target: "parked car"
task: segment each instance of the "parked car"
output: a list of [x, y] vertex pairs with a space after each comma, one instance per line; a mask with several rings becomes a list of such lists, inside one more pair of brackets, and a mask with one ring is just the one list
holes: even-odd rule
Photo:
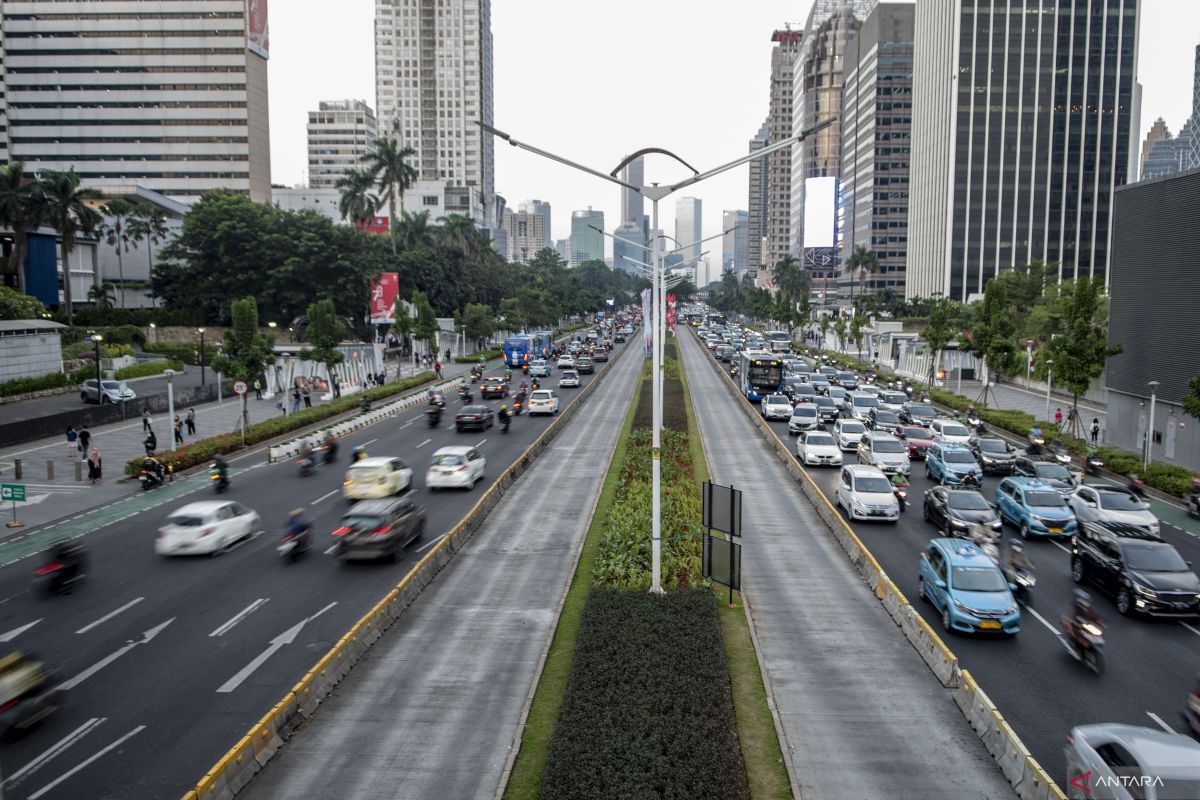
[[1139, 497], [1121, 487], [1102, 485], [1091, 486], [1081, 485], [1066, 500], [1079, 522], [1122, 523], [1136, 526], [1155, 536], [1160, 536], [1160, 522], [1151, 510], [1151, 506]]
[[839, 447], [844, 451], [851, 451], [856, 450], [858, 444], [866, 430], [865, 426], [861, 421], [844, 418], [840, 418], [834, 423], [833, 434]]
[[788, 423], [788, 431], [790, 435], [796, 435], [805, 431], [815, 430], [821, 427], [821, 421], [818, 407], [812, 403], [803, 402], [797, 404], [792, 408]]
[[489, 377], [484, 379], [480, 386], [480, 396], [483, 398], [505, 398], [509, 393], [509, 389], [508, 385], [502, 377]]
[[831, 466], [841, 466], [843, 462], [842, 453], [832, 435], [822, 430], [809, 430], [801, 433], [797, 442], [797, 456], [801, 463], [810, 466], [820, 465]]
[[1140, 614], [1158, 617], [1200, 617], [1200, 580], [1173, 545], [1163, 541], [1139, 526], [1122, 523], [1085, 522], [1080, 524], [1078, 533], [1073, 537], [1071, 550], [1072, 578], [1077, 583], [1089, 582], [1116, 599], [1117, 610], [1123, 615]]
[[955, 488], [943, 486], [934, 486], [924, 493], [923, 513], [925, 521], [932, 523], [947, 537], [968, 537], [973, 526], [980, 523], [997, 532], [1001, 531], [1003, 523], [994, 505], [988, 502], [980, 490], [969, 488]]
[[877, 467], [861, 464], [843, 466], [840, 474], [836, 492], [836, 504], [842, 507], [851, 520], [880, 520], [897, 523], [900, 513], [899, 504], [888, 479]]
[[491, 407], [484, 405], [471, 405], [462, 407], [455, 417], [455, 424], [456, 432], [463, 432], [469, 430], [477, 430], [482, 432], [495, 424], [495, 413]]
[[918, 594], [940, 611], [943, 627], [948, 632], [1017, 634], [1020, 629], [1020, 609], [1000, 568], [974, 544], [955, 538], [937, 538], [930, 541], [921, 555], [918, 579]]
[[1073, 472], [1061, 463], [1041, 460], [1029, 455], [1021, 454], [1014, 459], [1013, 474], [1040, 479], [1045, 484], [1066, 495], [1072, 493], [1080, 482], [1077, 473]]
[[[1074, 800], [1147, 800], [1151, 798], [1200, 798], [1200, 779], [1195, 765], [1200, 764], [1200, 743], [1182, 735], [1151, 728], [1113, 723], [1099, 723], [1072, 727], [1064, 749], [1068, 796]], [[1141, 778], [1151, 785], [1142, 787], [1134, 786], [1131, 779]]]
[[926, 450], [926, 477], [939, 483], [952, 485], [960, 484], [969, 473], [974, 472], [977, 478], [982, 478], [982, 471], [970, 450], [963, 445], [936, 441]]
[[87, 379], [81, 386], [81, 401], [101, 404], [119, 402], [126, 402], [136, 399], [137, 395], [124, 381], [104, 380], [100, 381], [100, 389], [98, 394], [96, 379]]
[[189, 503], [171, 513], [156, 532], [155, 553], [164, 556], [200, 554], [215, 555], [225, 551], [240, 541], [249, 539], [263, 530], [262, 520], [257, 512], [235, 501], [227, 500], [211, 500]]
[[559, 407], [559, 398], [553, 390], [539, 389], [532, 392], [529, 397], [528, 412], [530, 416], [537, 414], [548, 414], [552, 415], [557, 414]]
[[1016, 456], [1016, 452], [1014, 448], [1001, 438], [982, 436], [974, 436], [968, 441], [968, 445], [985, 474], [1012, 474]]
[[386, 457], [367, 457], [351, 464], [343, 477], [342, 494], [345, 499], [356, 500], [387, 497], [408, 491], [412, 485], [413, 471], [400, 458]]
[[904, 424], [895, 434], [903, 443], [908, 453], [910, 459], [916, 459], [925, 460], [928, 449], [933, 443], [932, 435], [929, 430], [921, 426], [909, 424]]
[[1002, 479], [996, 491], [995, 500], [1002, 519], [1018, 528], [1022, 537], [1038, 536], [1068, 538], [1074, 535], [1077, 529], [1077, 521], [1062, 494], [1038, 479], [1020, 476], [1015, 476]]
[[344, 560], [385, 558], [395, 562], [409, 544], [421, 538], [425, 531], [426, 519], [425, 511], [409, 497], [404, 498], [364, 500], [355, 504], [344, 514], [332, 534], [336, 541], [334, 555]]
[[441, 447], [434, 453], [426, 474], [426, 485], [431, 491], [443, 488], [472, 488], [478, 480], [483, 478], [487, 460], [477, 448], [462, 446]]
[[760, 412], [764, 419], [770, 420], [774, 419], [787, 420], [791, 417], [793, 407], [791, 402], [784, 394], [771, 394], [764, 397], [760, 404]]
[[564, 369], [560, 375], [559, 384], [559, 388], [579, 388], [581, 385], [580, 374], [573, 369]]

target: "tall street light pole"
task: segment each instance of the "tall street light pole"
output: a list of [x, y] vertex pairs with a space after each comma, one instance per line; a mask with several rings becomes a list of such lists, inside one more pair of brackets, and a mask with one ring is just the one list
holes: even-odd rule
[[[833, 116], [791, 137], [701, 173], [678, 156], [662, 148], [646, 148], [633, 153], [608, 174], [518, 140], [507, 133], [477, 121], [483, 131], [499, 138], [512, 145], [636, 192], [652, 201], [652, 227], [658, 230], [658, 202], [672, 193], [784, 148], [801, 143], [808, 137], [836, 122], [837, 117]], [[662, 350], [664, 333], [665, 299], [662, 250], [656, 245], [654, 249], [652, 291], [656, 318], [644, 322], [653, 325], [653, 352], [652, 371], [653, 385], [652, 476], [652, 564], [651, 593], [662, 594], [661, 581], [661, 467], [662, 387], [663, 374]], [[629, 162], [651, 153], [667, 155], [692, 171], [692, 175], [676, 183], [665, 186], [654, 184], [637, 186], [617, 176]]]
[[102, 406], [104, 397], [102, 384], [101, 361], [101, 343], [103, 340], [103, 336], [97, 333], [92, 335], [90, 338], [94, 345], [95, 361], [96, 365], [97, 397], [97, 404]]
[[1147, 383], [1151, 388], [1151, 399], [1149, 417], [1149, 423], [1146, 435], [1144, 454], [1143, 472], [1145, 472], [1152, 461], [1152, 449], [1157, 388], [1160, 384], [1159, 381], [1151, 381]]
[[1048, 422], [1051, 420], [1050, 413], [1050, 404], [1052, 381], [1052, 369], [1054, 361], [1051, 359], [1047, 359], [1047, 386], [1045, 400], [1045, 417]]
[[205, 370], [205, 361], [204, 340], [205, 328], [201, 327], [197, 329], [200, 341], [199, 356], [199, 362], [201, 370], [201, 379], [202, 387], [206, 385]]

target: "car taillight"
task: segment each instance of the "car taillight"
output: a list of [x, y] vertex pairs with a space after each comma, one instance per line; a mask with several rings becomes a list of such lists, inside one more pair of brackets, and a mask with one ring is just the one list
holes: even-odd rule
[[332, 536], [338, 537], [346, 535], [353, 532], [353, 528], [346, 526], [342, 526], [332, 531]]
[[383, 535], [389, 532], [390, 528], [389, 526], [383, 526], [373, 529], [369, 534], [373, 536], [378, 536]]
[[35, 575], [39, 576], [46, 575], [58, 570], [63, 566], [59, 563], [51, 563], [40, 568], [35, 571]]
[[[474, 415], [473, 419], [478, 421], [482, 419], [482, 416], [480, 415]], [[519, 405], [519, 400], [518, 403]]]
[[214, 527], [209, 527], [202, 530], [200, 534], [200, 538], [205, 537], [215, 532], [216, 528]]

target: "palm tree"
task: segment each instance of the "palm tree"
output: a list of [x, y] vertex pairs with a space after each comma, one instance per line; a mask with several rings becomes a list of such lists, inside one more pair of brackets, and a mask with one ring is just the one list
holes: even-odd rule
[[[861, 289], [860, 294], [865, 294], [865, 282], [868, 274], [877, 274], [880, 270], [880, 265], [877, 255], [869, 248], [863, 245], [857, 245], [844, 265], [844, 271], [851, 278], [858, 277]], [[854, 306], [853, 284], [851, 284], [851, 306]]]
[[380, 199], [369, 191], [374, 187], [374, 178], [368, 170], [350, 169], [334, 184], [341, 192], [339, 200], [339, 212], [343, 218], [356, 225], [368, 223], [380, 206]]
[[101, 233], [109, 245], [115, 248], [118, 259], [118, 268], [121, 290], [119, 296], [121, 307], [124, 307], [124, 291], [123, 252], [128, 252], [131, 247], [136, 248], [138, 243], [129, 227], [135, 208], [134, 204], [122, 198], [114, 198], [106, 203], [103, 210], [106, 217], [101, 226]]
[[133, 211], [128, 223], [129, 234], [136, 248], [137, 242], [144, 241], [148, 244], [148, 268], [151, 279], [153, 278], [153, 246], [161, 242], [166, 237], [168, 232], [165, 213], [162, 209], [148, 202], [141, 202], [134, 205]]
[[390, 230], [393, 234], [393, 253], [396, 247], [394, 233], [397, 227], [400, 214], [403, 210], [403, 194], [417, 178], [417, 171], [409, 162], [416, 154], [412, 148], [399, 146], [397, 140], [384, 137], [375, 140], [371, 149], [362, 159], [367, 171], [377, 186], [383, 192], [389, 207], [390, 221]]
[[789, 256], [777, 263], [773, 270], [773, 277], [775, 285], [793, 305], [809, 291], [810, 284], [809, 276], [801, 263]]
[[22, 293], [26, 292], [24, 262], [27, 246], [27, 234], [44, 221], [44, 203], [35, 180], [24, 173], [24, 162], [16, 161], [0, 167], [0, 224], [13, 232], [13, 246], [9, 257], [6, 271], [16, 273], [18, 289]]
[[43, 171], [38, 182], [40, 194], [45, 198], [46, 222], [58, 232], [61, 244], [63, 271], [64, 297], [69, 324], [73, 324], [73, 309], [69, 261], [70, 252], [76, 247], [78, 233], [92, 233], [99, 225], [102, 218], [100, 213], [87, 202], [102, 199], [101, 193], [97, 190], [80, 186], [80, 178], [73, 168], [65, 171]]
[[402, 212], [396, 233], [397, 238], [401, 247], [407, 250], [425, 249], [433, 245], [435, 238], [435, 230], [429, 223], [429, 211], [424, 211], [414, 214], [407, 212]]
[[437, 219], [440, 226], [436, 234], [438, 243], [448, 248], [457, 250], [468, 260], [474, 260], [487, 244], [482, 240], [481, 235], [472, 218], [463, 214], [451, 214]]
[[106, 282], [101, 284], [89, 287], [88, 299], [95, 303], [97, 309], [103, 311], [113, 308], [115, 291], [113, 284]]

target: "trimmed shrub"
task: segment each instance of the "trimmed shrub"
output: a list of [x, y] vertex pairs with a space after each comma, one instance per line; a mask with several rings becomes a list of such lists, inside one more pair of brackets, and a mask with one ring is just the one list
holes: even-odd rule
[[[455, 363], [478, 363], [480, 353], [453, 357]], [[496, 347], [482, 352], [486, 360], [490, 361], [499, 358], [502, 354], [502, 348]]]
[[71, 377], [62, 373], [53, 373], [47, 375], [16, 379], [0, 383], [0, 397], [5, 397], [69, 386], [72, 382]]
[[169, 368], [178, 372], [183, 370], [184, 366], [182, 362], [174, 360], [156, 360], [136, 364], [117, 370], [114, 375], [115, 379], [119, 380], [158, 375]]
[[576, 642], [571, 675], [541, 781], [541, 797], [559, 799], [661, 798], [665, 800], [740, 800], [750, 796], [737, 735], [730, 686], [715, 597], [708, 589], [684, 590], [657, 597], [641, 591], [591, 590], [584, 610]]
[[[164, 355], [168, 358], [182, 362], [186, 364], [196, 366], [200, 364], [197, 356], [199, 349], [198, 343], [186, 343], [165, 342], [145, 344], [142, 349], [146, 352]], [[217, 354], [216, 348], [214, 344], [206, 342], [204, 350], [205, 354], [205, 364], [211, 364], [213, 359]]]

